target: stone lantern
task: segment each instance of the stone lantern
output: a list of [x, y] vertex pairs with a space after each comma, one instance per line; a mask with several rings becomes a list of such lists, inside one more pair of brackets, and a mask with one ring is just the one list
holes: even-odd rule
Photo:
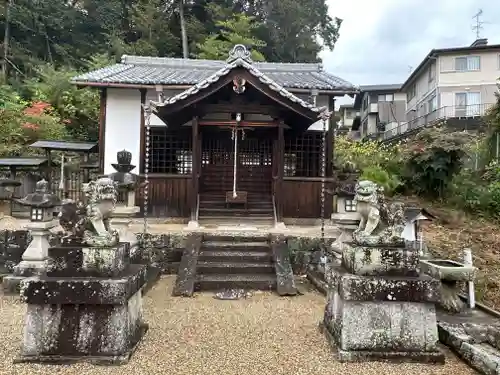
[[30, 208], [30, 222], [26, 224], [25, 228], [30, 231], [32, 239], [22, 256], [22, 261], [14, 267], [14, 274], [4, 279], [4, 286], [7, 291], [15, 292], [21, 280], [27, 277], [44, 274], [47, 266], [50, 230], [59, 224], [53, 217], [55, 208], [61, 204], [60, 199], [55, 195], [49, 192], [47, 180], [41, 180], [36, 183], [36, 189], [34, 193], [30, 193], [25, 198], [19, 199], [15, 199], [17, 203]]
[[130, 172], [137, 166], [131, 164], [132, 156], [131, 152], [124, 150], [117, 152], [117, 162], [111, 165], [116, 171], [108, 176], [116, 183], [119, 193], [126, 193], [125, 204], [118, 204], [115, 209], [113, 216], [113, 224], [120, 234], [120, 242], [130, 242], [130, 254], [133, 257], [138, 247], [138, 241], [136, 236], [129, 228], [133, 218], [140, 211], [140, 207], [135, 205], [135, 194], [138, 187], [138, 176]]

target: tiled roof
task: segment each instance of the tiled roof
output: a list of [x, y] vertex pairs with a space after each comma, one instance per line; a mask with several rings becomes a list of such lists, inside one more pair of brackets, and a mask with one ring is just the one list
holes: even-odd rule
[[[120, 63], [81, 75], [73, 78], [72, 82], [79, 84], [124, 84], [151, 85], [194, 85], [207, 78], [226, 66], [226, 61], [185, 59], [175, 58], [130, 56], [124, 55]], [[265, 63], [253, 63], [252, 65], [279, 85], [291, 89], [313, 89], [331, 91], [336, 91], [341, 93], [352, 94], [358, 91], [354, 85], [342, 79], [324, 71], [321, 64], [306, 63]]]
[[11, 158], [0, 158], [0, 167], [14, 167], [12, 166], [21, 167], [35, 167], [40, 166], [48, 161], [47, 160], [46, 158], [40, 158], [34, 157], [30, 158], [22, 157], [19, 158], [13, 157]]
[[97, 148], [97, 143], [77, 142], [55, 141], [50, 141], [40, 140], [30, 145], [30, 147], [46, 149], [58, 150], [65, 151], [71, 151], [90, 152]]
[[291, 101], [296, 103], [309, 110], [318, 114], [326, 111], [327, 107], [318, 107], [301, 99], [270, 78], [269, 76], [258, 69], [252, 62], [250, 58], [250, 52], [242, 45], [236, 45], [231, 52], [229, 58], [224, 66], [205, 79], [192, 86], [186, 90], [161, 102], [151, 102], [154, 111], [160, 107], [164, 107], [183, 100], [216, 82], [221, 78], [230, 73], [234, 68], [241, 67], [245, 68], [248, 72], [258, 79], [272, 90]]

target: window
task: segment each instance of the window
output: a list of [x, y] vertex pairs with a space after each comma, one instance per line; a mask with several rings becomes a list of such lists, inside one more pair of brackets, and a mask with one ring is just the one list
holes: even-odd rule
[[429, 99], [427, 103], [428, 113], [430, 113], [436, 110], [437, 108], [437, 96], [435, 95]]
[[498, 57], [497, 61], [498, 59], [497, 63], [498, 63], [497, 69], [500, 70], [500, 55], [499, 53]]
[[353, 118], [353, 112], [351, 111], [345, 111], [345, 118], [349, 119], [352, 118]]
[[[321, 175], [321, 154], [322, 132], [317, 131], [309, 132], [309, 131], [301, 135], [295, 135], [289, 134], [285, 136], [284, 155], [284, 172], [286, 177], [317, 177]], [[268, 161], [272, 163], [272, 154]], [[271, 147], [272, 145], [272, 140], [268, 140]], [[239, 148], [243, 151], [243, 146]], [[260, 141], [256, 147], [260, 145]]]
[[456, 57], [455, 60], [455, 71], [479, 71], [480, 69], [480, 57], [478, 56], [466, 56], [462, 57]]
[[356, 212], [357, 206], [355, 202], [351, 199], [346, 199], [345, 202], [345, 212]]
[[367, 110], [366, 109], [368, 105], [368, 97], [366, 94], [363, 99], [363, 110]]
[[394, 100], [394, 95], [392, 94], [381, 94], [383, 95], [378, 95], [378, 102], [393, 102]]
[[436, 74], [436, 64], [434, 63], [429, 67], [428, 76], [428, 80], [429, 82], [433, 82], [435, 80]]
[[412, 100], [416, 95], [416, 83], [414, 83], [409, 87], [408, 94], [408, 101]]
[[154, 173], [179, 174], [183, 175], [191, 173], [192, 163], [191, 134], [191, 129], [184, 129], [180, 131], [173, 131], [165, 126], [152, 126], [150, 132], [150, 157], [149, 172]]
[[455, 115], [458, 117], [472, 116], [476, 116], [480, 114], [481, 98], [480, 92], [460, 92], [455, 94]]

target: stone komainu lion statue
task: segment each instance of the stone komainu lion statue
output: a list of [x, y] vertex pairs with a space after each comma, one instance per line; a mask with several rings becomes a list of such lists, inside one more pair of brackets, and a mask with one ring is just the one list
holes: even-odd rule
[[354, 200], [357, 206], [357, 212], [361, 215], [361, 220], [358, 228], [353, 234], [353, 238], [357, 243], [378, 244], [396, 244], [404, 242], [401, 236], [405, 226], [404, 205], [398, 202], [388, 203], [383, 193], [383, 188], [371, 181], [363, 180], [356, 183]]
[[110, 227], [110, 220], [114, 211], [117, 200], [117, 192], [115, 184], [111, 179], [103, 177], [83, 185], [83, 189], [86, 199], [86, 205], [82, 202], [69, 201], [63, 202], [59, 216], [59, 222], [65, 233], [63, 240], [73, 243], [79, 243], [99, 247], [107, 247], [116, 245], [119, 240], [118, 232]]

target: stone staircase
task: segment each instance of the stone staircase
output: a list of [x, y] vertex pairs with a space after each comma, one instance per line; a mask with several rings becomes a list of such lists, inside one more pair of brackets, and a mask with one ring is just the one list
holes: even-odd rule
[[281, 295], [295, 295], [296, 293], [286, 242], [266, 234], [258, 235], [238, 236], [215, 234], [208, 234], [194, 233], [188, 238], [173, 293], [174, 296], [191, 296], [194, 291], [217, 291], [225, 289], [266, 290], [275, 290]]
[[197, 267], [197, 279], [195, 287], [198, 290], [217, 290], [227, 288], [234, 288], [272, 290], [276, 288], [276, 277], [272, 250], [267, 236], [256, 236], [235, 238], [224, 236], [205, 235], [200, 250]]
[[247, 208], [235, 205], [231, 206], [227, 206], [225, 202], [225, 193], [203, 193], [200, 195], [199, 218], [198, 220], [201, 226], [220, 225], [242, 225], [265, 226], [269, 227], [274, 225], [274, 213], [271, 194], [265, 194], [249, 193]]

